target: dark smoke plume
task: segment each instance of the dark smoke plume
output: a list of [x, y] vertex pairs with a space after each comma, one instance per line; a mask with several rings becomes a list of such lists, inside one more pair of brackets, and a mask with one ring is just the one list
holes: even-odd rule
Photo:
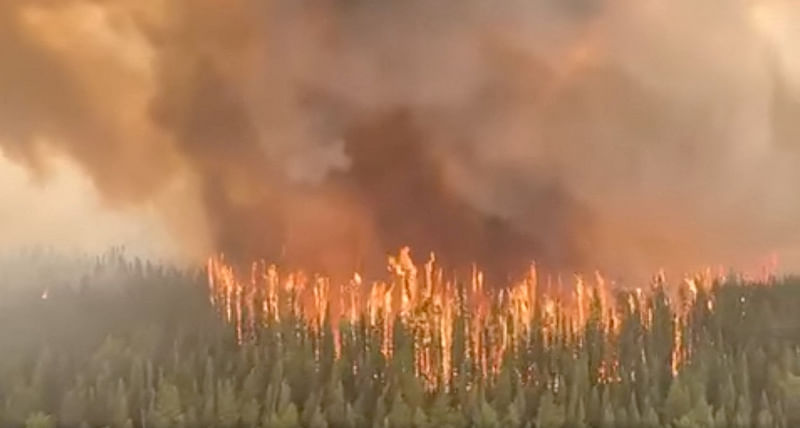
[[767, 252], [795, 250], [800, 223], [800, 194], [796, 193], [800, 102], [800, 57], [795, 49], [800, 8], [790, 0], [562, 1], [422, 1], [185, 0], [144, 2], [131, 0], [0, 0], [0, 143], [4, 153], [46, 176], [49, 156], [66, 156], [79, 163], [113, 207], [155, 202], [189, 247], [198, 237], [237, 260], [261, 257], [333, 272], [382, 266], [384, 254], [408, 243], [419, 252], [435, 251], [454, 266], [476, 261], [500, 272], [522, 267], [533, 258], [556, 268], [648, 270], [662, 266], [687, 267], [694, 263], [735, 263]]

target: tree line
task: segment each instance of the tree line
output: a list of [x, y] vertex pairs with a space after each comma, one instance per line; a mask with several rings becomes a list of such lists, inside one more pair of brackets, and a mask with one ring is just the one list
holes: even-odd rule
[[[642, 297], [620, 291], [615, 302], [621, 313], [613, 338], [603, 333], [602, 314], [593, 308], [579, 338], [565, 329], [538, 329], [539, 315], [531, 314], [533, 327], [520, 346], [506, 348], [498, 368], [489, 376], [469, 358], [469, 337], [457, 330], [453, 337], [451, 372], [433, 387], [417, 374], [413, 326], [397, 322], [391, 335], [393, 353], [389, 358], [379, 344], [383, 335], [364, 320], [347, 320], [334, 327], [328, 322], [316, 329], [301, 315], [259, 325], [251, 341], [238, 342], [234, 329], [208, 301], [205, 272], [177, 270], [112, 254], [102, 258], [75, 284], [59, 287], [57, 275], [51, 275], [40, 284], [0, 284], [0, 420], [3, 427], [77, 427], [152, 428], [187, 427], [339, 428], [648, 427], [800, 427], [800, 294], [800, 281], [789, 277], [756, 284], [731, 277], [699, 291], [679, 324], [677, 302], [661, 287]], [[648, 318], [637, 312], [640, 305], [630, 299], [647, 299]], [[679, 365], [676, 347], [684, 350]]]

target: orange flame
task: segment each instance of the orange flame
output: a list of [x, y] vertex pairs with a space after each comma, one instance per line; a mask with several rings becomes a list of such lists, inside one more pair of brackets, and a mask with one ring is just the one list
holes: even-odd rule
[[[499, 374], [506, 353], [516, 351], [529, 342], [534, 324], [540, 327], [545, 347], [555, 346], [555, 338], [571, 337], [577, 346], [581, 346], [582, 334], [590, 323], [596, 323], [607, 340], [612, 341], [619, 333], [623, 310], [638, 315], [643, 326], [648, 329], [653, 320], [653, 310], [641, 287], [630, 291], [616, 306], [612, 291], [613, 285], [599, 272], [595, 272], [591, 282], [576, 274], [573, 286], [552, 288], [549, 277], [546, 290], [540, 290], [536, 265], [532, 264], [526, 277], [508, 287], [496, 289], [486, 288], [483, 273], [474, 265], [469, 286], [465, 290], [445, 278], [432, 253], [421, 271], [413, 262], [410, 249], [406, 247], [388, 261], [388, 282], [375, 282], [365, 288], [363, 278], [356, 272], [346, 284], [332, 284], [329, 278], [317, 276], [310, 282], [302, 272], [288, 274], [282, 279], [277, 267], [261, 262], [251, 264], [250, 281], [240, 283], [223, 256], [209, 258], [207, 262], [209, 301], [226, 321], [235, 325], [237, 340], [241, 343], [252, 337], [260, 324], [267, 325], [289, 318], [306, 323], [311, 333], [321, 337], [327, 325], [333, 338], [335, 357], [340, 357], [342, 350], [340, 323], [348, 323], [352, 327], [360, 324], [376, 335], [380, 351], [387, 359], [392, 357], [395, 326], [398, 322], [412, 337], [414, 370], [428, 388], [449, 387], [455, 371], [453, 350], [456, 330], [462, 321], [465, 344], [463, 359], [470, 362], [480, 377], [491, 378]], [[674, 316], [672, 370], [676, 373], [692, 351], [685, 344], [684, 331], [690, 312], [700, 292], [708, 292], [715, 280], [724, 279], [721, 270], [715, 275], [708, 269], [699, 276], [687, 276], [670, 299], [678, 303]], [[608, 382], [616, 380], [618, 362], [610, 355], [600, 366], [599, 381]], [[654, 289], [666, 285], [666, 275], [661, 271], [654, 277]], [[706, 306], [712, 311], [714, 302], [708, 297]]]

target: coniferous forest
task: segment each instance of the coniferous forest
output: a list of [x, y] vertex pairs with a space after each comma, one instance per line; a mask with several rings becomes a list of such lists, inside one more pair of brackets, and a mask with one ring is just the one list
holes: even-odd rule
[[[244, 287], [218, 286], [205, 269], [181, 270], [132, 259], [114, 251], [101, 257], [57, 264], [47, 262], [47, 254], [25, 254], [0, 264], [0, 426], [7, 427], [137, 427], [392, 428], [477, 427], [800, 427], [800, 280], [773, 277], [753, 282], [729, 274], [674, 289], [658, 280], [634, 290], [613, 290], [606, 297], [587, 281], [577, 313], [569, 309], [572, 292], [546, 299], [536, 288], [526, 301], [538, 303], [520, 308], [513, 292], [499, 292], [475, 304], [474, 279], [450, 284], [447, 293], [434, 291], [436, 280], [420, 280], [408, 301], [405, 290], [412, 278], [401, 275], [399, 313], [363, 305], [364, 311], [347, 316], [347, 305], [320, 305], [320, 299], [336, 300], [333, 293], [321, 295], [322, 285], [308, 288], [316, 302], [293, 302], [291, 297], [301, 281], [278, 288], [284, 299], [262, 298], [256, 282]], [[314, 315], [298, 306], [307, 304], [323, 311]], [[447, 323], [432, 321], [444, 307]], [[431, 271], [421, 268], [415, 274], [424, 278]], [[440, 302], [434, 296], [449, 296], [452, 301]]]

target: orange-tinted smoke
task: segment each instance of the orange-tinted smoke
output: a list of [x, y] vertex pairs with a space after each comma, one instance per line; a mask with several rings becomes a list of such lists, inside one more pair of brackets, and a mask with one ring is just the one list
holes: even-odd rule
[[156, 203], [166, 214], [183, 242], [199, 235], [233, 259], [264, 258], [336, 273], [382, 269], [385, 254], [407, 243], [419, 251], [436, 250], [445, 265], [468, 265], [472, 260], [500, 273], [524, 268], [532, 258], [559, 268], [653, 271], [656, 267], [733, 263], [774, 250], [794, 250], [794, 233], [800, 230], [796, 141], [800, 61], [790, 48], [799, 37], [781, 16], [800, 16], [794, 3], [778, 0], [693, 2], [585, 1], [506, 2], [492, 6], [477, 0], [442, 3], [425, 2], [192, 0], [141, 2], [130, 0], [0, 1], [0, 52], [6, 60], [0, 70], [0, 146], [3, 152], [46, 176], [48, 157], [65, 156], [77, 162], [113, 206]]

